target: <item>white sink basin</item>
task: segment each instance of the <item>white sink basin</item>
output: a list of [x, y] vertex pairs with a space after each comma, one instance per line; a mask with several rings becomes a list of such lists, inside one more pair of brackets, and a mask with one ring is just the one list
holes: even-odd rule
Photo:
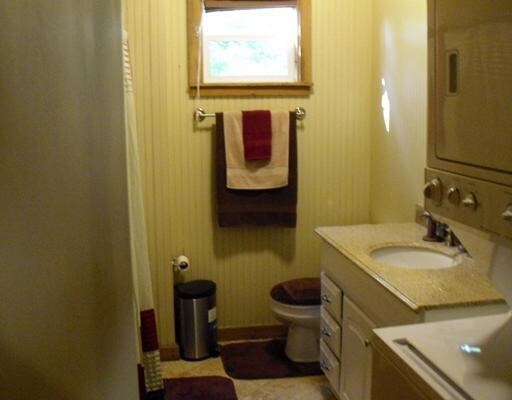
[[407, 245], [397, 245], [395, 246], [387, 246], [378, 248], [371, 251], [370, 256], [377, 261], [394, 266], [413, 269], [439, 269], [452, 267], [456, 265], [460, 262], [460, 256], [451, 256], [430, 248], [406, 246]]

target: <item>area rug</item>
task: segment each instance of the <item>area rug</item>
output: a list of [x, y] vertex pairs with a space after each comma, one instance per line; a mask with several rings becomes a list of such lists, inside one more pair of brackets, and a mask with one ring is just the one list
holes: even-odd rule
[[296, 363], [288, 359], [285, 353], [285, 339], [274, 339], [269, 341], [261, 341], [234, 343], [223, 345], [221, 348], [221, 356], [224, 368], [227, 374], [231, 377], [237, 379], [260, 379], [293, 377], [322, 374], [320, 367], [318, 362]]
[[232, 379], [218, 376], [205, 376], [203, 377], [193, 377], [164, 379], [165, 389], [165, 396], [164, 400], [237, 400], [237, 396], [235, 390]]

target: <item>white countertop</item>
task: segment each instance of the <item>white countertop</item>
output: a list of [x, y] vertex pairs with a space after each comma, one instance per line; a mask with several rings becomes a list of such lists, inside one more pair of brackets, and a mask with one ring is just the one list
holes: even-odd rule
[[[404, 368], [404, 364], [413, 370], [419, 379], [426, 383], [438, 393], [440, 399], [458, 398], [449, 394], [450, 388], [455, 388], [476, 400], [512, 400], [512, 312], [495, 315], [431, 323], [376, 329], [373, 333], [389, 348], [384, 350], [380, 344], [376, 345], [384, 354], [391, 349], [399, 357], [398, 368]], [[414, 348], [413, 355], [405, 348]], [[428, 360], [427, 364], [420, 360]]]

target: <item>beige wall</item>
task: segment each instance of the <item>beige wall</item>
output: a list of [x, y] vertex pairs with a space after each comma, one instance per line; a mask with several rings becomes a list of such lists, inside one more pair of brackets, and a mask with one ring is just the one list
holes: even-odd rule
[[138, 399], [136, 361], [128, 232], [121, 65], [120, 7], [117, 1], [78, 1], [64, 0], [47, 2], [33, 1], [0, 1], [0, 315], [0, 398], [9, 400], [40, 399], [45, 400]]
[[[170, 264], [173, 256], [185, 253], [193, 264], [185, 279], [207, 278], [218, 283], [218, 324], [223, 327], [275, 324], [268, 306], [269, 289], [277, 282], [295, 277], [319, 275], [318, 243], [313, 232], [314, 227], [321, 225], [365, 223], [369, 221], [370, 200], [369, 196], [370, 176], [368, 156], [370, 149], [370, 120], [371, 22], [371, 0], [331, 0], [313, 1], [313, 57], [314, 93], [308, 98], [214, 99], [195, 101], [187, 96], [186, 1], [155, 0], [150, 2], [127, 0], [125, 12], [134, 64], [134, 74], [148, 222], [150, 254], [160, 327], [160, 340], [163, 347], [173, 344], [171, 300], [172, 292], [172, 276]], [[243, 229], [218, 229], [214, 215], [211, 120], [195, 125], [191, 116], [196, 104], [213, 111], [262, 108], [294, 109], [298, 104], [306, 108], [308, 114], [298, 131], [299, 174], [298, 225], [296, 229], [261, 228]]]
[[[423, 204], [423, 169], [426, 163], [427, 73], [427, 39], [426, 0], [373, 0], [373, 69], [371, 80], [373, 92], [372, 107], [371, 186], [371, 218], [374, 223], [409, 221], [414, 219], [414, 203]], [[382, 90], [381, 79], [385, 79], [391, 105], [390, 133], [386, 132], [383, 121], [381, 103]]]

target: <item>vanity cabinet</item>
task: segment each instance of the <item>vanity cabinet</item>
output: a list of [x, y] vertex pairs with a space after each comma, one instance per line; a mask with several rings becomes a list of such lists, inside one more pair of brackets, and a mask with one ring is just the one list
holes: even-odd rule
[[372, 329], [376, 327], [375, 323], [346, 296], [343, 302], [343, 327], [342, 340], [344, 350], [341, 355], [341, 365], [347, 367], [341, 369], [340, 380], [340, 392], [342, 400], [371, 400], [370, 388], [372, 367], [372, 354], [371, 343]]
[[342, 400], [370, 400], [372, 357], [371, 341], [372, 329], [379, 327], [406, 324], [420, 321], [418, 315], [403, 305], [381, 285], [371, 279], [347, 258], [328, 244], [323, 242], [321, 256], [321, 302], [320, 341], [320, 365], [337, 397]]
[[328, 379], [332, 388], [339, 388], [341, 358], [342, 332], [341, 325], [342, 327], [343, 294], [340, 288], [323, 271], [321, 274], [321, 307], [320, 330], [320, 365], [324, 373]]
[[330, 383], [332, 390], [340, 400], [370, 400], [374, 343], [372, 329], [486, 315], [506, 312], [508, 308], [500, 293], [495, 290], [486, 278], [478, 273], [471, 259], [462, 260], [458, 266], [440, 270], [411, 269], [389, 265], [376, 261], [369, 255], [372, 249], [384, 243], [421, 243], [425, 232], [424, 227], [412, 223], [402, 224], [363, 225], [336, 227], [319, 227], [315, 231], [321, 238], [321, 317], [320, 330], [321, 366]]
[[344, 296], [342, 290], [330, 279], [326, 273], [322, 271], [321, 276], [322, 300], [320, 330], [320, 365], [336, 394], [343, 400], [370, 400], [370, 388], [372, 364], [372, 353], [370, 344], [372, 330], [376, 325], [348, 296]]

